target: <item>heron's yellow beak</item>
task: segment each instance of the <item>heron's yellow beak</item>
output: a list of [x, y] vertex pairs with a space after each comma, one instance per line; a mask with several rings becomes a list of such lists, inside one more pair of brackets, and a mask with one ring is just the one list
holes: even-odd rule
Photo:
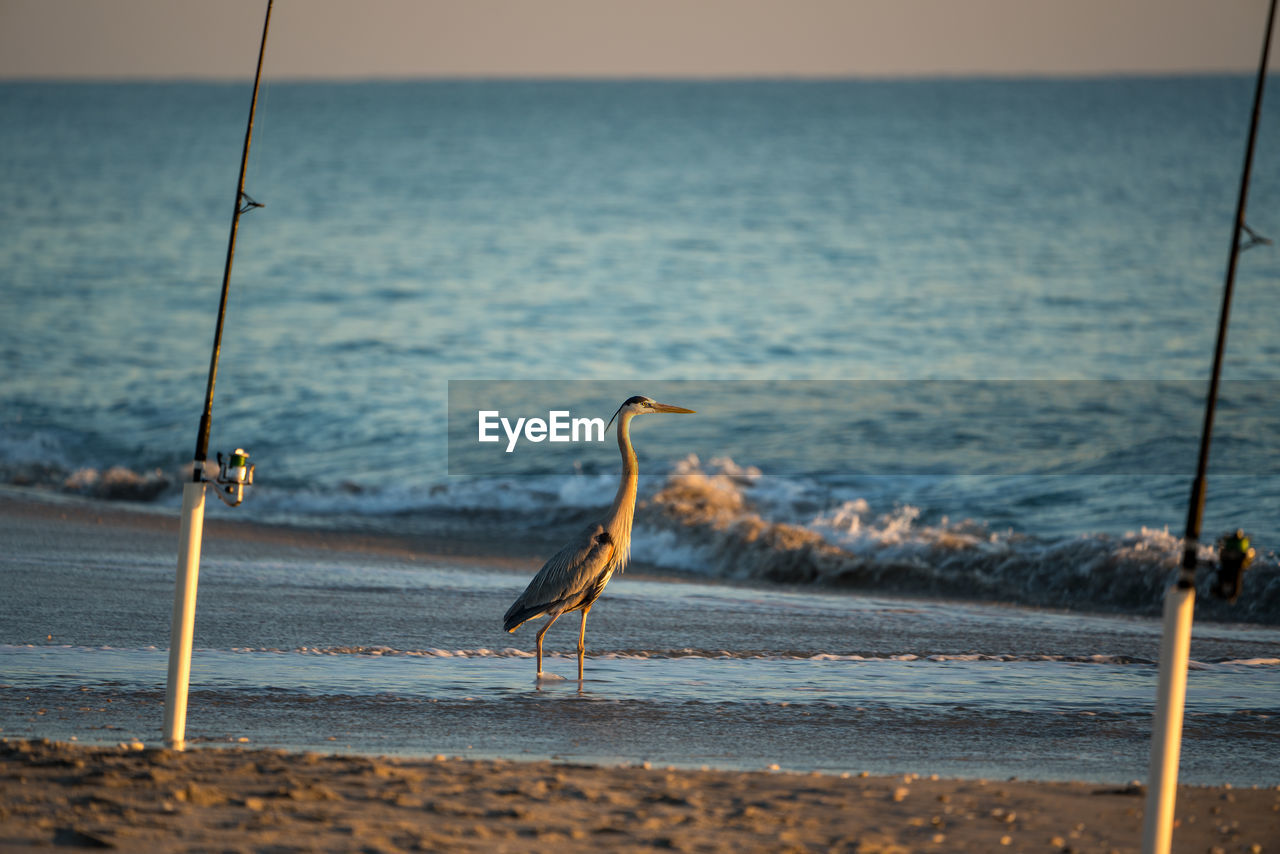
[[695, 410], [685, 408], [677, 406], [658, 403], [652, 403], [653, 412], [664, 413], [696, 414]]

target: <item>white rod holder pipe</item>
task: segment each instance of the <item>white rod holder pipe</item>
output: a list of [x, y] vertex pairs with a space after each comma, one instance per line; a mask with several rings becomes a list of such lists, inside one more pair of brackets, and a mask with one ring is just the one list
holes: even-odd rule
[[1146, 854], [1168, 854], [1171, 847], [1189, 658], [1195, 591], [1195, 586], [1180, 578], [1168, 590], [1165, 598], [1159, 668], [1159, 682], [1153, 727], [1147, 799], [1144, 820], [1142, 851]]
[[184, 483], [181, 517], [179, 551], [171, 626], [171, 639], [168, 669], [164, 726], [165, 745], [179, 751], [185, 748], [185, 729], [203, 525], [205, 512], [206, 483], [202, 482]]

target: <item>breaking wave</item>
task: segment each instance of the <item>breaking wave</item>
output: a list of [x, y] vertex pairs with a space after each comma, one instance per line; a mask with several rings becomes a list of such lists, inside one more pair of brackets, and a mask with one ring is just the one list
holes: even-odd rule
[[160, 469], [138, 470], [121, 465], [101, 466], [78, 464], [67, 447], [76, 444], [76, 439], [56, 431], [37, 431], [20, 433], [0, 428], [0, 483], [8, 485], [110, 501], [152, 502], [167, 494], [177, 494], [182, 474], [175, 468], [171, 473]]
[[179, 478], [159, 469], [143, 472], [138, 472], [123, 466], [114, 466], [102, 469], [88, 467], [69, 469], [54, 464], [28, 464], [5, 466], [3, 481], [9, 485], [27, 487], [109, 501], [151, 502], [168, 493], [175, 493]]
[[[638, 511], [634, 558], [659, 566], [728, 578], [931, 596], [1001, 601], [1047, 607], [1157, 614], [1170, 576], [1182, 553], [1182, 539], [1164, 530], [1145, 528], [1119, 536], [1095, 534], [1046, 539], [1008, 531], [999, 533], [974, 520], [923, 522], [920, 509], [906, 504], [877, 514], [863, 498], [846, 500], [829, 509], [779, 522], [781, 493], [794, 487], [724, 459], [705, 464], [689, 456]], [[1245, 591], [1230, 609], [1208, 596], [1217, 559], [1212, 546], [1201, 545], [1201, 600], [1198, 617], [1280, 623], [1280, 570], [1274, 552], [1261, 556], [1245, 576]]]

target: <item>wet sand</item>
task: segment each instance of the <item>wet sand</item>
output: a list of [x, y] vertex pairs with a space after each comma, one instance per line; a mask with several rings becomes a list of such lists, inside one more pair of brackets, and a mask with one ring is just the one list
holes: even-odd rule
[[[207, 502], [202, 554], [211, 558], [263, 558], [304, 554], [319, 556], [347, 553], [427, 564], [471, 565], [531, 574], [585, 523], [576, 517], [538, 528], [513, 530], [507, 525], [497, 537], [494, 528], [465, 520], [446, 531], [397, 532], [332, 524], [322, 527], [258, 521], [248, 514], [225, 516], [214, 498]], [[115, 504], [54, 493], [0, 487], [0, 539], [14, 552], [35, 552], [55, 547], [64, 552], [69, 546], [86, 551], [112, 549], [138, 554], [159, 555], [176, 562], [179, 527], [179, 508], [148, 505]], [[679, 581], [687, 576], [640, 562], [632, 562], [627, 569], [628, 577]]]
[[[26, 741], [0, 743], [0, 848], [8, 852], [37, 851], [49, 845], [142, 852], [199, 851], [639, 851], [643, 850], [718, 851], [980, 852], [1015, 851], [1131, 852], [1139, 848], [1144, 799], [1139, 788], [1082, 784], [702, 771], [447, 759], [409, 760], [239, 749], [156, 750], [139, 745], [105, 748]], [[1280, 790], [1181, 787], [1174, 851], [1268, 851], [1280, 837]]]
[[[214, 515], [216, 507], [205, 516], [204, 547], [211, 555], [231, 557], [300, 550], [315, 552], [347, 552], [416, 559], [482, 560], [486, 565], [524, 569], [537, 563], [534, 556], [548, 546], [531, 537], [502, 539], [452, 530], [448, 535], [407, 535], [329, 527], [308, 527], [261, 523], [247, 516], [231, 519]], [[176, 562], [179, 515], [177, 508], [134, 507], [28, 490], [0, 489], [0, 531], [15, 550], [78, 540], [98, 548], [116, 547], [139, 553], [173, 555]]]

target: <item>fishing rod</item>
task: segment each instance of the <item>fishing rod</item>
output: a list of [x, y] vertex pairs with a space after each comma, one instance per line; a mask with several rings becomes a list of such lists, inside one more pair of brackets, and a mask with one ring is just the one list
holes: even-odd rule
[[[1257, 236], [1245, 223], [1248, 194], [1275, 17], [1277, 0], [1270, 2], [1256, 81], [1252, 110], [1219, 317], [1216, 342], [1200, 440], [1196, 474], [1191, 489], [1181, 565], [1177, 579], [1166, 591], [1159, 669], [1159, 684], [1153, 729], [1147, 801], [1143, 837], [1143, 854], [1166, 854], [1170, 851], [1184, 708], [1199, 545], [1205, 503], [1210, 446], [1239, 254], [1245, 249], [1268, 241]], [[1221, 540], [1220, 570], [1215, 592], [1233, 600], [1240, 590], [1241, 575], [1254, 554], [1242, 530]], [[1249, 242], [1241, 245], [1242, 232], [1249, 235]]]
[[[1184, 539], [1184, 550], [1179, 581], [1193, 586], [1204, 510], [1211, 439], [1228, 327], [1230, 309], [1239, 257], [1243, 249], [1270, 241], [1259, 237], [1245, 222], [1247, 201], [1269, 56], [1271, 37], [1276, 8], [1276, 0], [1271, 0], [1256, 83], [1249, 131], [1238, 197], [1218, 324], [1216, 342], [1200, 440], [1196, 475], [1192, 486]], [[1241, 246], [1242, 232], [1249, 234], [1249, 242]]]
[[214, 338], [207, 380], [204, 408], [199, 424], [194, 457], [193, 481], [198, 482], [204, 478], [203, 465], [207, 458], [211, 426], [212, 406], [233, 262], [240, 218], [246, 212], [254, 208], [263, 206], [246, 194], [244, 188], [266, 44], [271, 14], [274, 0], [268, 0], [263, 26], [250, 107], [242, 151], [237, 189], [231, 223]]
[[192, 479], [183, 486], [179, 550], [171, 625], [171, 635], [164, 716], [164, 741], [170, 747], [181, 751], [185, 745], [185, 728], [206, 491], [206, 484], [213, 482], [217, 496], [232, 507], [241, 503], [245, 486], [253, 484], [253, 466], [247, 463], [248, 454], [238, 447], [225, 462], [222, 454], [218, 453], [219, 472], [211, 482], [205, 472], [211, 426], [212, 404], [239, 221], [244, 213], [261, 205], [245, 193], [244, 186], [270, 20], [274, 0], [268, 0], [263, 27], [241, 160], [202, 416], [200, 420], [193, 464]]

